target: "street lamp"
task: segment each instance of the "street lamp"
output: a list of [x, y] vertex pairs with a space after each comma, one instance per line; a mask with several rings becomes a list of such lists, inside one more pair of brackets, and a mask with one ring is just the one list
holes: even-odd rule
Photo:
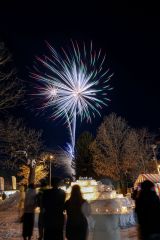
[[51, 170], [52, 172], [51, 163], [54, 157], [55, 156], [51, 155], [49, 157], [50, 162], [49, 173], [49, 185], [51, 188], [51, 182], [52, 174]]

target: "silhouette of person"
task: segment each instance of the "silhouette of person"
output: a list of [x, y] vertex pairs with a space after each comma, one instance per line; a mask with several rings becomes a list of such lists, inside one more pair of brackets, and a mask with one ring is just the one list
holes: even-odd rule
[[26, 240], [30, 240], [33, 234], [34, 220], [34, 212], [36, 204], [36, 192], [34, 188], [34, 184], [29, 184], [28, 188], [25, 195], [24, 207], [23, 224], [23, 239]]
[[41, 182], [41, 186], [37, 195], [36, 199], [36, 203], [37, 205], [40, 209], [40, 211], [38, 219], [38, 223], [39, 237], [38, 239], [41, 240], [43, 239], [44, 231], [44, 217], [43, 206], [42, 201], [44, 192], [47, 188], [47, 184], [45, 180], [42, 180]]
[[88, 224], [86, 216], [89, 216], [90, 214], [90, 207], [87, 201], [83, 199], [80, 189], [80, 186], [78, 185], [74, 185], [72, 188], [71, 195], [69, 199], [69, 200], [66, 201], [65, 205], [65, 209], [67, 214], [66, 233], [66, 238], [69, 240], [86, 240], [88, 235]]
[[154, 189], [154, 184], [146, 179], [141, 185], [141, 190], [136, 200], [136, 205], [135, 212], [136, 210], [139, 226], [139, 235], [140, 239], [145, 240], [152, 240], [150, 239], [160, 240], [160, 200], [156, 193]]
[[52, 182], [51, 180], [52, 185], [52, 189], [45, 190], [43, 196], [42, 202], [44, 214], [44, 240], [63, 240], [64, 216], [63, 212], [64, 210], [65, 196], [65, 192], [61, 189], [58, 188], [58, 187], [60, 183], [60, 179], [58, 178], [52, 178]]

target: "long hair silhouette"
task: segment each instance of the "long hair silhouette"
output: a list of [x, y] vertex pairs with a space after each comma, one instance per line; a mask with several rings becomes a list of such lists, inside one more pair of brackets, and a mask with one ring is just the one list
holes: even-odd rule
[[84, 201], [84, 200], [82, 196], [81, 190], [79, 185], [74, 185], [72, 188], [71, 193], [70, 200], [69, 198], [70, 203], [77, 206], [81, 205]]

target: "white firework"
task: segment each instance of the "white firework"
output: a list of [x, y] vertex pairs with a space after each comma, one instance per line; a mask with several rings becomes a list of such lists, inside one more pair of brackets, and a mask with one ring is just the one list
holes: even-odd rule
[[41, 58], [37, 57], [37, 60], [42, 63], [45, 67], [45, 72], [38, 74], [32, 72], [32, 77], [38, 80], [39, 84], [38, 90], [41, 90], [37, 94], [44, 98], [44, 103], [42, 108], [51, 108], [54, 119], [55, 118], [63, 117], [68, 122], [70, 129], [70, 136], [71, 134], [73, 152], [74, 152], [75, 144], [76, 122], [77, 117], [80, 117], [81, 121], [86, 118], [89, 121], [96, 116], [96, 113], [100, 115], [102, 106], [107, 106], [107, 103], [109, 100], [107, 96], [108, 90], [112, 90], [111, 89], [108, 82], [112, 76], [109, 72], [109, 69], [106, 70], [105, 62], [106, 56], [102, 54], [101, 49], [96, 52], [93, 48], [91, 43], [87, 51], [86, 52], [87, 47], [84, 43], [81, 48], [80, 48], [76, 41], [74, 44], [71, 40], [72, 46], [67, 52], [63, 48], [61, 56], [52, 46], [47, 43], [48, 46], [51, 51], [51, 57], [46, 57]]

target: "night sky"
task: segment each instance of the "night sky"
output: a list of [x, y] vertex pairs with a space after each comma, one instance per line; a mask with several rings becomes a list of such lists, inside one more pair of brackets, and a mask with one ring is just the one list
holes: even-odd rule
[[[110, 9], [103, 5], [85, 6], [77, 5], [71, 7], [66, 5], [62, 7], [48, 4], [44, 0], [45, 4], [38, 5], [25, 5], [21, 6], [17, 5], [4, 6], [1, 10], [0, 19], [0, 38], [4, 41], [11, 52], [18, 72], [18, 76], [25, 81], [26, 87], [30, 92], [29, 82], [31, 82], [28, 69], [32, 67], [36, 55], [40, 56], [49, 53], [45, 43], [45, 39], [57, 48], [63, 46], [68, 47], [70, 39], [88, 42], [92, 40], [95, 48], [102, 48], [107, 55], [107, 65], [114, 74], [109, 84], [115, 89], [109, 94], [111, 101], [108, 108], [103, 109], [101, 118], [97, 116], [93, 121], [91, 125], [84, 122], [80, 124], [77, 132], [77, 136], [85, 129], [90, 131], [95, 135], [96, 129], [102, 121], [104, 116], [112, 112], [116, 112], [119, 115], [125, 118], [132, 127], [147, 127], [152, 131], [157, 131], [160, 126], [160, 113], [159, 109], [160, 97], [160, 26], [160, 17], [150, 13], [142, 7], [133, 7], [124, 8], [123, 6]], [[44, 115], [35, 116], [36, 110], [31, 112], [29, 103], [27, 108], [21, 107], [17, 110], [11, 112], [17, 117], [23, 117], [29, 126], [38, 129], [42, 128], [44, 132], [43, 136], [47, 146], [63, 145], [67, 140], [67, 128], [57, 121], [53, 122], [49, 117], [49, 113]], [[28, 103], [30, 96], [28, 91]]]

